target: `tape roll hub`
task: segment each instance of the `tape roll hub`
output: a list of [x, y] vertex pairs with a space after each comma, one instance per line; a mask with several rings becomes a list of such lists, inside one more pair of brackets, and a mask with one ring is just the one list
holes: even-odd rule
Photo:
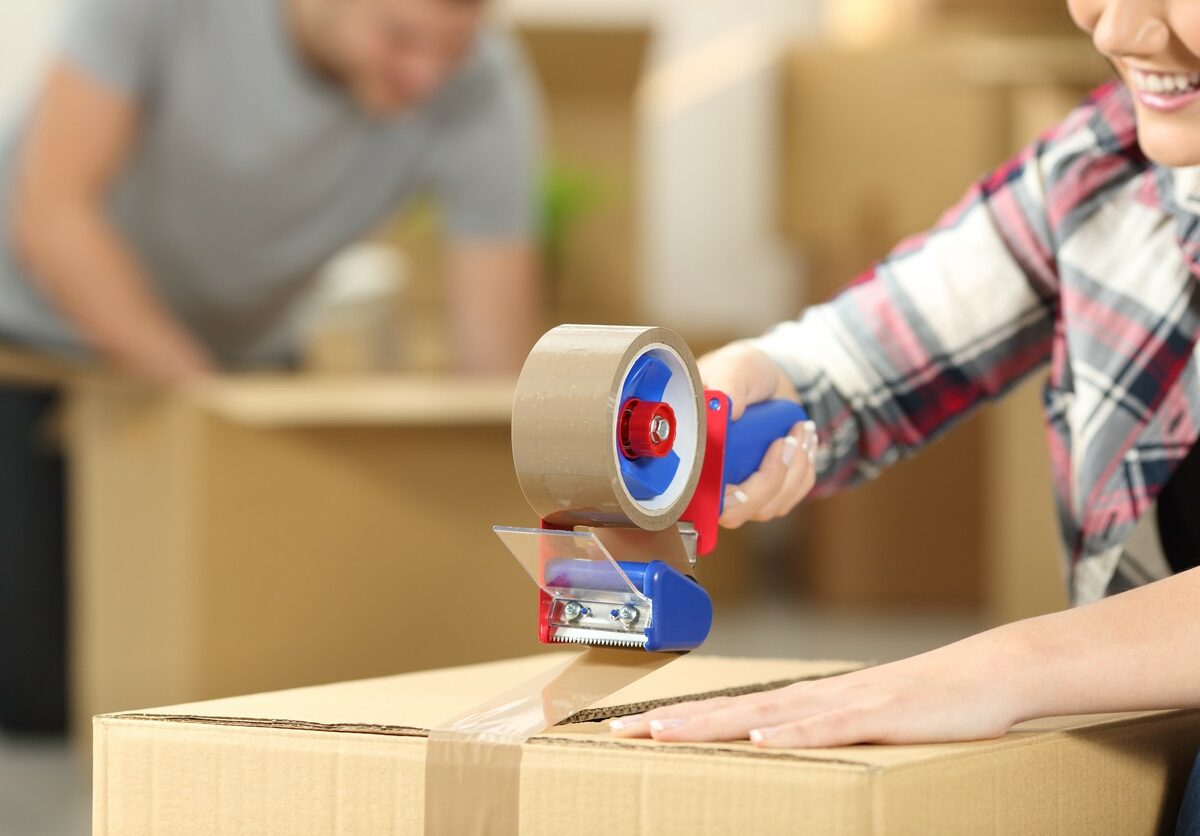
[[[632, 525], [649, 530], [663, 530], [678, 521], [694, 493], [703, 462], [705, 430], [702, 387], [694, 358], [683, 339], [669, 329], [645, 327], [562, 325], [545, 334], [530, 353], [518, 382], [513, 410], [512, 435], [514, 463], [521, 488], [535, 513], [554, 525]], [[662, 413], [672, 417], [673, 440], [666, 454], [640, 457], [623, 448], [621, 437], [622, 413], [628, 403], [665, 403]]]

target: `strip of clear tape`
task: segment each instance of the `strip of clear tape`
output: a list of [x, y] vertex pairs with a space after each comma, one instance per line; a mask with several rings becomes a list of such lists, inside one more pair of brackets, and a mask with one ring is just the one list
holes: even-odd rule
[[[471, 834], [506, 836], [520, 831], [520, 787], [522, 746], [527, 740], [661, 668], [678, 658], [678, 654], [646, 652], [642, 650], [592, 647], [432, 729], [427, 742], [425, 781], [425, 836], [467, 836]], [[495, 531], [541, 589], [554, 589], [556, 568], [563, 561], [589, 561], [589, 583], [599, 582], [611, 589], [626, 589], [631, 596], [642, 595], [629, 581], [594, 530], [570, 532], [499, 528]], [[660, 534], [644, 541], [647, 548], [674, 555], [671, 561], [686, 560], [681, 544], [677, 551], [669, 534]]]

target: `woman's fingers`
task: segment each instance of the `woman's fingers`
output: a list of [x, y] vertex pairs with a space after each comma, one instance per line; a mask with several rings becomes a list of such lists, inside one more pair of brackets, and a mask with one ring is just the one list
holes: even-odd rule
[[750, 730], [748, 736], [752, 743], [762, 748], [824, 748], [874, 742], [878, 736], [878, 717], [876, 713], [855, 708], [836, 708], [815, 715], [773, 726], [768, 725]]
[[747, 740], [762, 748], [819, 748], [886, 741], [890, 736], [886, 727], [888, 719], [884, 702], [865, 699], [843, 689], [831, 687], [837, 680], [809, 683], [757, 694], [669, 706], [636, 717], [619, 719], [610, 724], [617, 735], [623, 737], [649, 737], [661, 742], [685, 742]]
[[774, 728], [793, 721], [797, 718], [827, 711], [831, 706], [827, 698], [823, 698], [820, 692], [796, 693], [787, 688], [745, 698], [724, 708], [689, 717], [667, 717], [656, 719], [649, 724], [652, 738], [665, 742], [684, 742], [738, 740], [748, 739], [752, 731], [763, 728]]
[[790, 461], [784, 483], [779, 492], [759, 510], [754, 519], [758, 521], [765, 521], [785, 515], [794, 509], [813, 488], [815, 479], [816, 427], [812, 422], [804, 422], [795, 426], [789, 435], [793, 442], [789, 449], [793, 454]]
[[[758, 728], [773, 728], [805, 716], [823, 713], [835, 706], [836, 689], [824, 687], [822, 683], [810, 682], [754, 694], [664, 707], [636, 718], [637, 733], [623, 736], [649, 736], [664, 742], [679, 742], [747, 739], [751, 731]], [[623, 723], [617, 728], [623, 731], [627, 724]]]
[[765, 728], [772, 729], [806, 716], [824, 713], [836, 705], [837, 689], [828, 687], [824, 683], [812, 682], [798, 684], [779, 689], [730, 698], [719, 698], [658, 708], [646, 714], [614, 720], [610, 725], [615, 735], [623, 737], [650, 737], [665, 742], [679, 742], [747, 739], [753, 730]]
[[749, 520], [766, 521], [790, 512], [812, 488], [815, 480], [816, 429], [810, 421], [796, 425], [786, 437], [775, 442], [768, 450], [758, 471], [740, 485], [730, 486], [726, 489], [725, 505], [720, 524], [727, 528], [737, 528]]
[[725, 507], [719, 522], [726, 528], [737, 528], [749, 520], [755, 519], [758, 512], [775, 498], [783, 488], [788, 474], [790, 463], [794, 463], [798, 449], [798, 442], [790, 435], [774, 442], [768, 449], [758, 470], [739, 485], [728, 486], [725, 495]]
[[665, 718], [686, 718], [722, 709], [732, 703], [737, 698], [729, 697], [720, 697], [706, 700], [689, 702], [658, 708], [643, 714], [617, 718], [610, 722], [610, 728], [617, 737], [649, 737], [651, 733], [650, 723]]

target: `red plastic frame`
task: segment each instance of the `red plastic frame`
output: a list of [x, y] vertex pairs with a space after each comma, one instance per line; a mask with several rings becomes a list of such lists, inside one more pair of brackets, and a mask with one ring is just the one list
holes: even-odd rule
[[700, 478], [690, 503], [680, 520], [692, 524], [697, 532], [697, 555], [706, 555], [716, 547], [723, 499], [724, 483], [724, 455], [731, 405], [730, 397], [717, 390], [705, 390], [704, 395], [706, 414], [706, 434], [704, 458]]

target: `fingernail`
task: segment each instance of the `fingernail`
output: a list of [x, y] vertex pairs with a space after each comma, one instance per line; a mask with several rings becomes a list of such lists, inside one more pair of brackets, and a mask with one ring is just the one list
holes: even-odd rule
[[818, 445], [818, 436], [816, 424], [810, 421], [803, 424], [803, 439], [800, 445], [810, 457], [815, 456]]
[[779, 729], [774, 727], [768, 727], [766, 728], [754, 729], [749, 732], [749, 739], [755, 743], [761, 743], [772, 737], [776, 736], [779, 732]]
[[782, 462], [785, 467], [791, 466], [797, 450], [800, 444], [796, 438], [790, 435], [785, 438], [782, 454]]
[[614, 719], [609, 722], [610, 731], [619, 731], [636, 725], [641, 719], [641, 715], [634, 715], [627, 717]]
[[740, 504], [744, 504], [748, 502], [749, 498], [747, 494], [740, 489], [736, 489], [733, 493], [734, 499]]
[[650, 729], [654, 732], [663, 732], [669, 730], [678, 728], [685, 724], [685, 720], [680, 718], [666, 718], [668, 719], [655, 720], [650, 722]]

